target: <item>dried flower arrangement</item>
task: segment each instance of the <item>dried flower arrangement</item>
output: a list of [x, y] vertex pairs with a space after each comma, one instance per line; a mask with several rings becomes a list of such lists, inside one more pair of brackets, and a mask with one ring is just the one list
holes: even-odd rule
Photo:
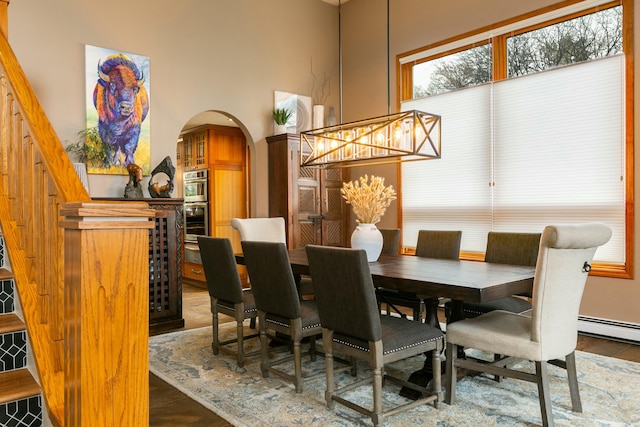
[[341, 191], [342, 196], [348, 204], [352, 205], [353, 210], [358, 222], [362, 224], [375, 224], [380, 221], [391, 201], [396, 199], [396, 193], [392, 185], [385, 187], [383, 177], [371, 176], [371, 181], [368, 183], [369, 177], [366, 175], [355, 182], [351, 181], [343, 184]]

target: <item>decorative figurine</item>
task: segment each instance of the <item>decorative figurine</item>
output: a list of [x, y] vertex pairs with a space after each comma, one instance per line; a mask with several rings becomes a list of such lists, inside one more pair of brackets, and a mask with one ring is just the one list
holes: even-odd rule
[[126, 198], [144, 198], [141, 182], [143, 178], [143, 173], [142, 168], [134, 163], [127, 164], [127, 170], [129, 174], [129, 180], [125, 187], [124, 196]]
[[[167, 155], [164, 160], [153, 169], [149, 182], [148, 189], [149, 193], [152, 198], [170, 198], [174, 188], [174, 184], [175, 168], [172, 164], [171, 157]], [[153, 182], [153, 177], [159, 173], [163, 173], [167, 175], [169, 179], [167, 181], [165, 185], [160, 185], [156, 182]]]

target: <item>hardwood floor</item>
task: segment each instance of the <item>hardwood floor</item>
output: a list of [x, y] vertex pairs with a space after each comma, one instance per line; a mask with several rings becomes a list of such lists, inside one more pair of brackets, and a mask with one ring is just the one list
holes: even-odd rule
[[[150, 426], [155, 427], [221, 427], [232, 426], [229, 423], [154, 375], [149, 373], [150, 387]], [[185, 327], [171, 331], [197, 328], [211, 325], [210, 306], [208, 292], [204, 289], [183, 283], [183, 316], [185, 320]], [[637, 345], [581, 335], [578, 339], [578, 350], [599, 354], [640, 363], [640, 345]]]
[[[217, 415], [149, 372], [150, 400], [150, 426], [155, 427], [224, 427], [232, 425]], [[183, 328], [160, 332], [163, 333], [198, 328], [212, 325], [209, 296], [207, 290], [183, 283], [183, 317], [186, 323]], [[231, 321], [230, 317], [220, 315], [220, 321]]]

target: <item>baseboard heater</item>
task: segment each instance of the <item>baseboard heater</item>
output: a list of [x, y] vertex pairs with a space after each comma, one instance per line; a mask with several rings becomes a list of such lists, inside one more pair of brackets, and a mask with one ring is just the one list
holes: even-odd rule
[[607, 338], [618, 340], [629, 341], [640, 345], [640, 324], [630, 323], [598, 318], [595, 317], [579, 316], [578, 321], [578, 328], [579, 332], [601, 336]]

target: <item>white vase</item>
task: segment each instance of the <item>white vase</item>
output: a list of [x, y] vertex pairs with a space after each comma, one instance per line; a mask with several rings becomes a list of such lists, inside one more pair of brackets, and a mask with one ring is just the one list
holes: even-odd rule
[[367, 258], [368, 262], [376, 262], [381, 253], [383, 245], [383, 237], [381, 233], [377, 228], [375, 224], [359, 224], [351, 235], [351, 247], [357, 249], [364, 249], [367, 254]]
[[276, 124], [274, 122], [274, 134], [277, 135], [287, 133], [287, 127], [286, 125], [282, 125]]
[[313, 106], [313, 110], [312, 123], [313, 129], [317, 129], [325, 127], [324, 126], [324, 105], [315, 105]]

